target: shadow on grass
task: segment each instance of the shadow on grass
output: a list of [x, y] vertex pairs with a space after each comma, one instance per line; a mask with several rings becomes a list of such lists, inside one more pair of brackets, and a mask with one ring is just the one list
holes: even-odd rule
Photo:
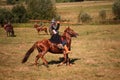
[[[62, 57], [60, 57], [59, 60], [52, 60], [48, 62], [48, 65], [59, 64], [65, 59]], [[72, 58], [74, 59], [70, 59], [70, 64], [75, 64], [75, 61], [80, 60], [82, 59], [79, 58]], [[45, 64], [44, 63], [39, 63], [36, 65], [40, 66]], [[34, 66], [36, 64], [32, 63], [30, 64], [28, 65], [30, 66]]]
[[[52, 60], [47, 63], [51, 65], [54, 64], [59, 64], [65, 59], [62, 57], [60, 57], [58, 61], [56, 60]], [[70, 59], [70, 64], [75, 64], [75, 61], [80, 60], [80, 58], [72, 58], [74, 59]]]

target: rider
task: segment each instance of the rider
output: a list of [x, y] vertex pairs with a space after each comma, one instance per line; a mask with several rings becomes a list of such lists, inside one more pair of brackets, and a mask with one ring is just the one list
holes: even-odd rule
[[[54, 19], [53, 18], [50, 28], [52, 32], [52, 35], [50, 41], [54, 43], [58, 43], [59, 45], [57, 46], [61, 46], [62, 49], [64, 49], [67, 54], [71, 52], [69, 51], [67, 46], [66, 45], [66, 40], [62, 38], [62, 40], [59, 34], [59, 31], [58, 31], [60, 27], [60, 22], [58, 20], [56, 23]], [[61, 44], [62, 44], [63, 45], [61, 45]]]

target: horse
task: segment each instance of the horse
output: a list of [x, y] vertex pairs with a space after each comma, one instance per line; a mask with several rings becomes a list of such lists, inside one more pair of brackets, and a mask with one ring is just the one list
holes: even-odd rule
[[15, 36], [14, 33], [13, 26], [10, 24], [6, 24], [5, 23], [4, 28], [7, 34], [7, 36]]
[[48, 32], [47, 28], [43, 26], [38, 26], [40, 25], [36, 24], [35, 23], [34, 28], [36, 28], [36, 29], [39, 35], [39, 32], [44, 31], [47, 35], [48, 33]]
[[[44, 57], [44, 55], [48, 52], [50, 52], [54, 54], [63, 54], [64, 56], [64, 58], [63, 63], [62, 61], [59, 65], [65, 64], [65, 63], [69, 65], [70, 64], [70, 60], [68, 56], [69, 55], [65, 53], [64, 49], [62, 49], [62, 50], [57, 47], [57, 44], [53, 43], [48, 39], [44, 39], [40, 41], [36, 41], [33, 45], [26, 53], [22, 61], [22, 63], [25, 63], [28, 59], [30, 55], [34, 50], [36, 48], [38, 50], [38, 54], [35, 59], [35, 65], [39, 64], [38, 63], [37, 60], [38, 62], [39, 58], [41, 58], [45, 66], [48, 66], [48, 62], [47, 61]], [[69, 27], [67, 27], [64, 31], [63, 35], [59, 36], [62, 38], [66, 39], [68, 49], [71, 50], [71, 41], [72, 37], [77, 37], [78, 35], [76, 32]]]

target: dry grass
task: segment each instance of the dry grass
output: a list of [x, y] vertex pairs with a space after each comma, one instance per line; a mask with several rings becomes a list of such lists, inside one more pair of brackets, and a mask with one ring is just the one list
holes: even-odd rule
[[94, 20], [98, 20], [99, 15], [99, 11], [104, 10], [106, 10], [107, 15], [107, 19], [111, 19], [113, 17], [112, 14], [112, 10], [111, 12], [112, 8], [113, 1], [83, 1], [85, 2], [70, 3], [62, 3], [56, 4], [58, 11], [58, 13], [62, 16], [60, 17], [64, 20], [65, 19], [66, 20], [70, 20], [72, 22], [77, 22], [78, 17], [77, 19], [79, 13], [81, 12], [79, 11], [84, 11], [88, 13], [88, 14], [92, 16], [93, 20], [94, 22]]
[[[120, 30], [119, 25], [80, 25], [78, 26], [71, 26], [75, 31], [79, 33], [79, 37], [77, 38], [73, 38], [72, 43], [72, 54], [69, 55], [71, 59], [71, 60], [74, 64], [70, 67], [71, 66], [65, 66], [65, 65], [58, 67], [57, 66], [60, 60], [59, 59], [64, 56], [63, 55], [57, 54], [49, 54], [51, 53], [46, 54], [45, 58], [47, 59], [50, 64], [48, 65], [51, 67], [47, 68], [42, 65], [42, 61], [40, 59], [39, 61], [39, 65], [37, 66], [33, 66], [32, 63], [34, 63], [34, 59], [37, 54], [37, 51], [35, 50], [30, 57], [27, 63], [25, 64], [21, 64], [21, 61], [24, 55], [28, 49], [32, 46], [35, 41], [40, 40], [44, 38], [48, 38], [51, 36], [47, 35], [41, 35], [45, 33], [44, 32], [39, 35], [37, 33], [35, 29], [33, 28], [15, 28], [15, 32], [17, 36], [12, 38], [10, 37], [6, 37], [5, 33], [1, 27], [0, 30], [0, 65], [0, 80], [50, 80], [119, 80], [120, 78], [120, 51], [119, 46], [120, 48], [120, 41], [119, 43], [120, 37]], [[62, 33], [65, 28], [67, 26], [62, 26], [60, 30]]]
[[[32, 28], [32, 24], [15, 24], [16, 27], [15, 30], [16, 37], [6, 37], [6, 34], [2, 27], [1, 29], [0, 27], [0, 80], [119, 80], [120, 78], [120, 29], [120, 25], [70, 25], [72, 29], [74, 29], [80, 35], [76, 38], [73, 38], [72, 43], [72, 54], [69, 55], [71, 59], [71, 62], [74, 63], [72, 66], [68, 66], [62, 65], [64, 66], [57, 67], [57, 65], [60, 61], [62, 56], [64, 55], [56, 54], [52, 54], [48, 52], [45, 57], [48, 61], [50, 63], [48, 68], [42, 65], [42, 61], [40, 59], [39, 61], [39, 65], [37, 66], [33, 66], [35, 56], [37, 55], [37, 51], [35, 50], [31, 55], [27, 63], [21, 65], [21, 61], [23, 57], [27, 51], [33, 44], [35, 42], [42, 39], [46, 38], [50, 38], [50, 35], [44, 35], [44, 31], [39, 36], [34, 28]], [[69, 19], [74, 22], [75, 20], [76, 22], [76, 17], [79, 10], [80, 6], [83, 6], [85, 10], [87, 10], [92, 14], [97, 14], [97, 13], [102, 7], [104, 10], [103, 6], [110, 12], [112, 2], [103, 2], [99, 3], [95, 2], [88, 3], [90, 2], [85, 2], [81, 3], [66, 3], [66, 7], [65, 4], [57, 4], [58, 12], [60, 12], [63, 18], [68, 19]], [[63, 30], [67, 27], [62, 24], [60, 30], [62, 34]], [[90, 5], [90, 7], [89, 4], [93, 4], [94, 6]], [[27, 27], [31, 25], [31, 28]], [[22, 27], [25, 26], [26, 28]]]

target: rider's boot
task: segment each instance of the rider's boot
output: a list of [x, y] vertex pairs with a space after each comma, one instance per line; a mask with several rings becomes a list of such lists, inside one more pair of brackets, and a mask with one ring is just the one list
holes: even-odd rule
[[72, 52], [70, 51], [69, 51], [67, 46], [65, 45], [64, 44], [64, 49], [67, 55], [68, 54]]

